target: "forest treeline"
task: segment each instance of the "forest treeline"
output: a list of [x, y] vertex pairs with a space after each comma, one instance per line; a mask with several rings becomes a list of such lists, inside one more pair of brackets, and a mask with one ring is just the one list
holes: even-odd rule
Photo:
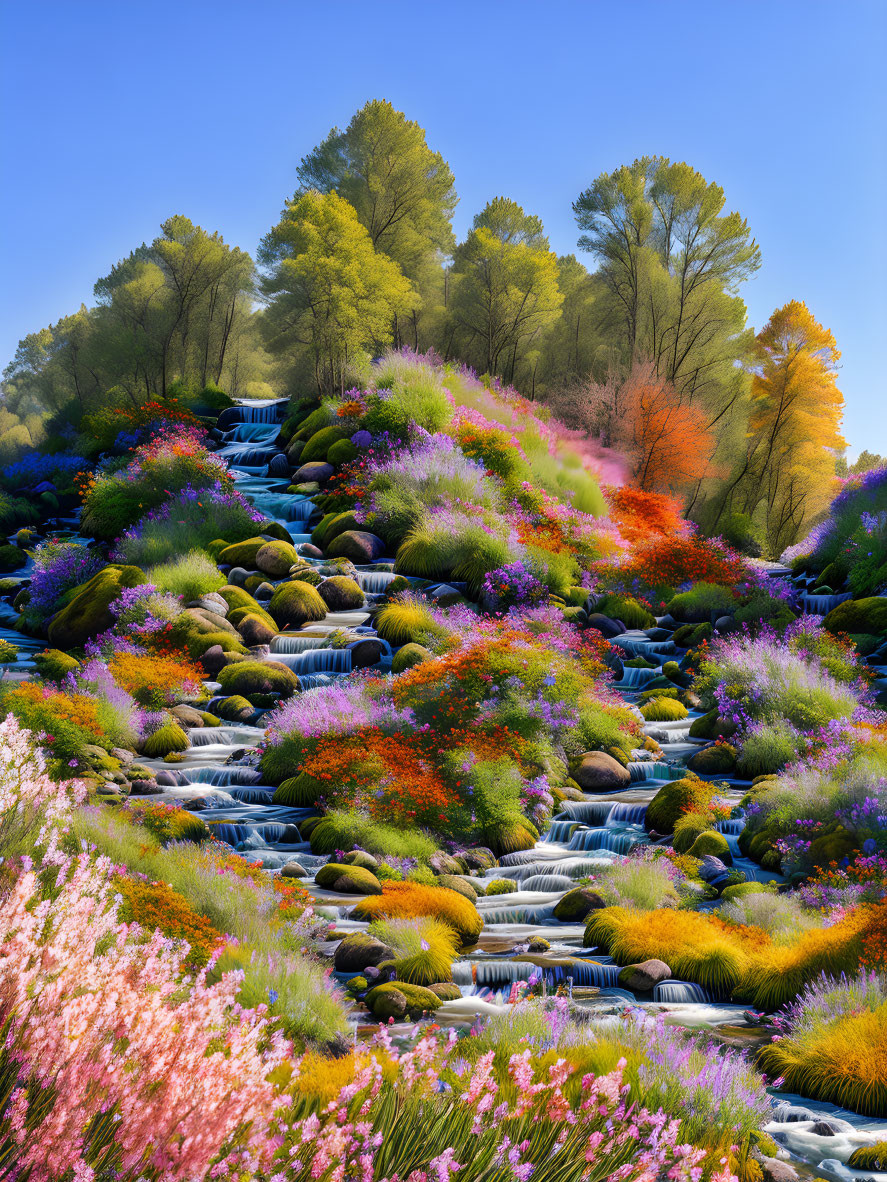
[[[384, 101], [371, 101], [305, 156], [298, 169], [298, 188], [252, 256], [179, 214], [164, 222], [157, 237], [114, 265], [95, 285], [95, 303], [23, 339], [4, 375], [0, 420], [0, 465], [12, 463], [32, 448], [58, 452], [114, 408], [219, 388], [236, 396], [307, 396], [360, 384], [370, 358], [390, 346], [433, 352], [514, 388], [623, 457], [628, 477], [641, 488], [675, 494], [704, 531], [721, 533], [745, 550], [776, 554], [802, 536], [829, 502], [844, 464], [836, 341], [801, 300], [777, 309], [757, 335], [748, 322], [741, 286], [761, 265], [761, 252], [741, 214], [726, 209], [723, 190], [685, 164], [649, 156], [596, 177], [574, 202], [578, 255], [552, 252], [541, 220], [507, 197], [496, 197], [475, 215], [463, 242], [454, 237], [455, 178], [444, 157], [427, 143], [425, 130]], [[861, 467], [879, 459], [864, 452]]]

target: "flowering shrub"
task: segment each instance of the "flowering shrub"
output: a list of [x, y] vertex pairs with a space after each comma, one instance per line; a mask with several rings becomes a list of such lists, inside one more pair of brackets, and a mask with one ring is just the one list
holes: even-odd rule
[[504, 610], [513, 606], [524, 607], [540, 603], [546, 598], [546, 590], [533, 573], [523, 562], [516, 562], [487, 573], [482, 586], [482, 592], [485, 603], [495, 610]]
[[25, 618], [39, 626], [52, 614], [62, 596], [68, 591], [86, 582], [101, 569], [105, 564], [100, 554], [81, 545], [51, 538], [36, 547], [33, 553], [34, 563], [30, 587], [30, 598], [24, 609]]
[[61, 488], [70, 488], [75, 475], [89, 468], [89, 462], [81, 456], [62, 453], [50, 454], [32, 451], [19, 460], [4, 467], [0, 473], [0, 477], [9, 488], [31, 487], [47, 481]]
[[195, 912], [186, 899], [167, 884], [118, 875], [111, 882], [122, 898], [117, 917], [123, 922], [135, 924], [149, 932], [158, 930], [171, 939], [186, 941], [189, 947], [186, 960], [189, 968], [201, 968], [206, 965], [214, 951], [219, 947], [222, 937], [207, 918]]
[[42, 751], [34, 745], [33, 737], [11, 714], [0, 720], [0, 856], [4, 861], [16, 855], [30, 854], [36, 846], [43, 846], [67, 818], [72, 804], [85, 798], [85, 786], [74, 781], [55, 782], [46, 773], [46, 763]]
[[147, 653], [143, 655], [119, 652], [111, 657], [108, 667], [116, 682], [141, 705], [153, 709], [175, 704], [184, 695], [195, 694], [200, 690], [202, 673], [198, 667], [181, 658], [173, 658]]

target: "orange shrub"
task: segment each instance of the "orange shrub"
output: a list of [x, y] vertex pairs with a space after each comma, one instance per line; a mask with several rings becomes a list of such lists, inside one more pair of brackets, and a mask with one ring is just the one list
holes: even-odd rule
[[113, 655], [108, 664], [110, 672], [118, 684], [133, 696], [141, 706], [157, 708], [174, 704], [185, 693], [197, 692], [201, 684], [201, 672], [194, 664], [179, 656], [172, 657], [153, 654], [138, 655], [120, 652]]
[[382, 895], [366, 896], [356, 905], [355, 914], [359, 919], [370, 920], [380, 918], [408, 918], [427, 916], [437, 919], [453, 928], [464, 945], [474, 944], [483, 928], [483, 921], [474, 905], [462, 895], [445, 887], [431, 886], [406, 881], [383, 883]]
[[224, 938], [207, 918], [195, 912], [186, 898], [163, 882], [150, 882], [121, 875], [115, 880], [117, 888], [123, 899], [120, 914], [122, 921], [136, 923], [150, 932], [156, 929], [171, 938], [186, 940], [191, 948], [189, 963], [194, 967], [203, 967]]

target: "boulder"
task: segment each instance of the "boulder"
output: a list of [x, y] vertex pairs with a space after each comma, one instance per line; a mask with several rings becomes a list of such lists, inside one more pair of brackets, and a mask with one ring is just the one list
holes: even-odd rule
[[475, 887], [475, 882], [480, 880], [470, 880], [457, 873], [442, 873], [437, 876], [436, 885], [453, 890], [475, 904], [479, 896], [479, 892]]
[[342, 862], [347, 865], [358, 866], [373, 872], [377, 871], [379, 867], [379, 863], [375, 857], [369, 853], [363, 850], [355, 849], [343, 855]]
[[360, 530], [347, 530], [336, 537], [327, 547], [327, 554], [331, 557], [345, 557], [358, 564], [367, 564], [375, 562], [385, 553], [386, 547], [382, 539], [371, 533]]
[[231, 722], [250, 722], [255, 714], [255, 708], [244, 696], [234, 695], [222, 699], [215, 704], [214, 709], [221, 719]]
[[702, 749], [694, 753], [687, 761], [687, 766], [696, 773], [709, 775], [728, 774], [736, 768], [736, 749], [727, 744], [717, 744]]
[[181, 704], [172, 708], [171, 713], [184, 727], [191, 728], [201, 728], [205, 725], [202, 713], [194, 708], [186, 704]]
[[225, 599], [216, 592], [210, 592], [203, 595], [198, 599], [187, 604], [187, 607], [203, 608], [203, 610], [213, 612], [224, 617], [228, 614], [229, 606]]
[[497, 859], [491, 850], [485, 847], [476, 847], [461, 852], [458, 856], [465, 865], [466, 869], [484, 871], [491, 869], [497, 865]]
[[725, 881], [729, 875], [728, 868], [722, 860], [712, 855], [706, 855], [701, 861], [698, 871], [698, 875], [701, 880], [712, 885]]
[[604, 908], [607, 904], [603, 897], [597, 892], [587, 887], [577, 887], [564, 895], [554, 906], [554, 917], [562, 922], [572, 923], [581, 922], [591, 911]]
[[347, 646], [351, 652], [351, 661], [352, 669], [369, 668], [377, 664], [387, 650], [382, 641], [372, 637], [353, 642]]
[[203, 653], [198, 662], [208, 675], [213, 676], [217, 674], [227, 663], [227, 657], [220, 645], [213, 645]]
[[433, 1013], [442, 1003], [441, 999], [429, 989], [399, 981], [395, 983], [387, 983], [375, 986], [366, 996], [365, 1003], [375, 1018], [380, 1021], [386, 1021], [390, 1018], [397, 1020], [406, 1016], [416, 1020], [426, 1013]]
[[238, 631], [244, 643], [250, 647], [261, 645], [268, 645], [277, 633], [277, 628], [270, 626], [266, 619], [253, 612], [247, 612], [238, 622]]
[[403, 672], [417, 664], [433, 659], [433, 655], [426, 647], [414, 642], [409, 642], [396, 651], [392, 660], [392, 673], [397, 674]]
[[183, 622], [188, 621], [187, 626], [189, 631], [200, 633], [225, 633], [237, 639], [238, 634], [234, 625], [223, 616], [200, 608], [186, 608], [178, 619]]
[[309, 872], [297, 861], [294, 860], [287, 863], [281, 868], [280, 873], [281, 877], [288, 878], [302, 879], [310, 876]]
[[355, 932], [346, 936], [337, 946], [334, 955], [334, 966], [336, 971], [344, 973], [363, 972], [368, 967], [375, 967], [394, 958], [392, 949], [377, 939], [364, 932]]
[[656, 984], [672, 978], [672, 971], [666, 963], [657, 959], [651, 959], [641, 963], [627, 966], [621, 970], [618, 980], [621, 987], [637, 992], [651, 992]]
[[130, 782], [130, 795], [135, 796], [140, 796], [159, 795], [163, 793], [163, 787], [156, 782], [149, 780], [139, 779]]
[[309, 542], [310, 543], [302, 543], [297, 547], [299, 555], [304, 557], [318, 559], [323, 557], [323, 552], [318, 546]]
[[334, 576], [324, 580], [318, 584], [317, 591], [331, 612], [355, 610], [363, 607], [365, 602], [364, 592], [355, 580], [342, 576]]
[[625, 787], [631, 783], [631, 776], [627, 769], [613, 757], [602, 751], [593, 751], [582, 754], [571, 770], [571, 776], [584, 791], [614, 790]]
[[701, 859], [708, 855], [716, 857], [727, 866], [732, 866], [732, 857], [726, 837], [721, 833], [714, 830], [707, 830], [696, 837], [688, 852], [693, 857]]
[[298, 560], [298, 556], [294, 546], [282, 541], [271, 541], [262, 546], [255, 555], [254, 564], [259, 571], [273, 579], [282, 579], [287, 577], [291, 568]]
[[144, 584], [148, 581], [139, 567], [111, 565], [105, 567], [85, 583], [76, 588], [70, 600], [52, 619], [48, 626], [47, 633], [51, 646], [59, 649], [80, 648], [90, 639], [112, 627], [115, 621], [108, 608], [124, 589]]
[[608, 640], [625, 632], [626, 628], [620, 623], [598, 612], [594, 612], [589, 615], [587, 621], [587, 627], [598, 631]]
[[269, 605], [270, 613], [281, 627], [289, 627], [300, 628], [303, 624], [324, 619], [327, 613], [327, 606], [315, 589], [306, 582], [296, 580], [281, 584], [277, 589]]
[[327, 482], [332, 476], [335, 470], [332, 464], [319, 461], [302, 464], [293, 475], [293, 484], [315, 483], [321, 485]]
[[[257, 536], [252, 538], [226, 546], [219, 554], [217, 560], [222, 565], [229, 565], [234, 568], [240, 568], [255, 569], [255, 560], [258, 553], [267, 543], [267, 539]], [[229, 573], [229, 581], [231, 581], [231, 574]]]
[[429, 857], [428, 864], [431, 870], [437, 875], [458, 875], [462, 873], [463, 868], [461, 864], [457, 859], [442, 851], [437, 851]]
[[276, 661], [248, 661], [226, 666], [218, 672], [218, 679], [225, 692], [247, 696], [254, 694], [277, 694], [286, 697], [299, 690], [298, 677], [285, 665]]
[[359, 866], [331, 862], [321, 867], [315, 874], [315, 882], [319, 887], [343, 894], [368, 895], [382, 895], [382, 884], [371, 871]]
[[824, 619], [824, 627], [832, 633], [863, 633], [879, 636], [887, 635], [887, 597], [875, 596], [856, 600], [847, 600], [833, 608]]

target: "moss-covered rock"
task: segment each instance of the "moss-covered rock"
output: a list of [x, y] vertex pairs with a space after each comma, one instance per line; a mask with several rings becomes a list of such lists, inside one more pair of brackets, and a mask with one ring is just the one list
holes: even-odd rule
[[730, 738], [736, 731], [736, 725], [730, 720], [719, 718], [717, 708], [693, 720], [690, 725], [689, 736], [693, 738], [713, 740], [719, 737]]
[[241, 625], [244, 620], [251, 617], [262, 621], [266, 629], [271, 629], [276, 635], [277, 629], [276, 621], [265, 609], [256, 602], [252, 606], [236, 607], [229, 610], [228, 620], [237, 631], [241, 632]]
[[809, 859], [817, 867], [826, 868], [833, 862], [840, 862], [844, 859], [849, 857], [859, 848], [859, 841], [838, 824], [832, 832], [818, 836], [812, 840], [808, 852]]
[[748, 881], [750, 882], [738, 883], [725, 887], [721, 893], [721, 899], [726, 902], [734, 901], [745, 897], [752, 894], [763, 893], [769, 893], [767, 887], [763, 883], [755, 881]]
[[68, 673], [80, 668], [80, 662], [75, 658], [57, 649], [49, 649], [44, 652], [35, 655], [34, 662], [40, 676], [47, 681], [60, 682]]
[[199, 659], [211, 649], [219, 647], [225, 655], [239, 655], [245, 658], [246, 649], [237, 633], [219, 632], [200, 633], [195, 631], [179, 638], [192, 659]]
[[474, 884], [461, 876], [454, 874], [441, 874], [437, 876], [436, 881], [438, 885], [451, 889], [462, 895], [472, 903], [476, 903], [479, 896]]
[[316, 588], [320, 583], [324, 581], [324, 577], [316, 568], [306, 565], [294, 569], [290, 574], [290, 579], [292, 580], [304, 582]]
[[239, 608], [245, 608], [251, 610], [262, 610], [261, 606], [251, 593], [241, 586], [227, 585], [215, 592], [225, 601], [229, 610], [228, 615], [229, 620], [233, 611]]
[[687, 766], [693, 771], [699, 774], [709, 775], [728, 774], [736, 768], [737, 753], [735, 748], [728, 744], [716, 744], [702, 749], [694, 753], [687, 762]]
[[254, 694], [278, 694], [287, 698], [299, 688], [298, 677], [284, 664], [273, 661], [247, 661], [224, 667], [219, 671], [217, 678], [225, 691], [232, 694], [238, 694], [248, 697]]
[[232, 567], [241, 567], [247, 569], [256, 569], [255, 559], [260, 550], [268, 544], [266, 538], [256, 536], [246, 540], [228, 545], [218, 554], [217, 561], [222, 565], [228, 565]]
[[629, 629], [643, 629], [651, 627], [655, 624], [655, 618], [634, 597], [625, 595], [612, 594], [595, 604], [594, 611], [614, 620], [619, 620]]
[[699, 835], [695, 840], [689, 850], [690, 856], [701, 859], [709, 855], [719, 858], [725, 865], [732, 866], [732, 857], [726, 837], [722, 834], [714, 830], [707, 830]]
[[686, 624], [676, 629], [673, 636], [674, 643], [681, 648], [693, 649], [699, 646], [703, 640], [711, 639], [714, 632], [712, 624], [707, 622], [696, 624]]
[[237, 629], [245, 644], [250, 647], [269, 644], [278, 632], [276, 625], [265, 612], [261, 614], [242, 609], [244, 613], [238, 622]]
[[326, 457], [327, 461], [337, 467], [339, 467], [350, 462], [356, 458], [358, 454], [358, 449], [349, 439], [343, 438], [335, 442], [328, 448]]
[[301, 772], [285, 780], [276, 789], [273, 798], [273, 804], [297, 808], [305, 808], [312, 807], [325, 793], [327, 789], [323, 782], [305, 772]]
[[679, 817], [685, 812], [705, 809], [708, 805], [715, 790], [709, 785], [693, 776], [663, 784], [649, 804], [645, 818], [645, 826], [648, 832], [655, 832], [661, 834], [672, 834]]
[[354, 579], [343, 576], [335, 576], [325, 579], [317, 585], [317, 591], [326, 604], [330, 612], [335, 612], [355, 610], [364, 606], [365, 598], [363, 591]]
[[226, 617], [218, 613], [195, 607], [190, 607], [185, 609], [175, 621], [173, 626], [175, 631], [182, 630], [188, 634], [211, 634], [224, 633], [236, 640], [240, 640], [235, 627]]
[[25, 551], [14, 545], [8, 544], [0, 544], [0, 571], [5, 572], [13, 571], [17, 570], [25, 565], [27, 561], [27, 555]]
[[507, 894], [518, 892], [518, 885], [513, 879], [494, 879], [487, 883], [485, 889], [485, 896], [491, 896]]
[[688, 714], [687, 708], [675, 698], [661, 695], [650, 699], [641, 706], [641, 713], [646, 721], [679, 721], [685, 719]]
[[115, 621], [109, 610], [109, 606], [124, 589], [146, 584], [147, 580], [143, 572], [136, 566], [109, 565], [105, 567], [84, 584], [78, 587], [67, 604], [54, 616], [47, 629], [47, 634], [51, 644], [58, 649], [80, 648], [90, 639], [112, 627]]
[[299, 556], [294, 546], [284, 541], [275, 540], [265, 543], [255, 554], [254, 564], [259, 571], [273, 579], [283, 579], [288, 575], [291, 567], [299, 562]]
[[599, 893], [588, 887], [578, 887], [566, 893], [554, 906], [554, 917], [564, 923], [574, 923], [582, 921], [591, 911], [601, 909], [606, 906], [606, 902]]
[[579, 756], [570, 769], [572, 779], [585, 791], [607, 791], [627, 787], [631, 781], [631, 776], [623, 762], [612, 755], [602, 751], [589, 751]]
[[458, 986], [451, 982], [439, 982], [427, 986], [428, 990], [433, 993], [442, 1001], [458, 1000], [462, 996], [461, 991]]
[[375, 967], [393, 958], [393, 952], [386, 944], [365, 932], [354, 932], [345, 936], [337, 946], [334, 955], [334, 967], [337, 972], [362, 972], [369, 967]]
[[301, 466], [310, 462], [326, 460], [331, 446], [341, 440], [347, 439], [348, 430], [338, 424], [332, 424], [321, 428], [308, 438], [299, 458]]
[[230, 722], [249, 722], [255, 714], [255, 707], [244, 697], [240, 695], [233, 695], [222, 699], [215, 704], [215, 708], [220, 718]]
[[141, 747], [142, 753], [150, 758], [161, 758], [172, 752], [185, 751], [190, 745], [187, 735], [181, 726], [171, 720], [145, 739]]
[[370, 871], [362, 867], [338, 863], [328, 863], [317, 870], [314, 881], [321, 888], [344, 894], [373, 895], [382, 895], [382, 886], [378, 878]]
[[392, 673], [397, 674], [401, 673], [417, 664], [433, 659], [433, 655], [426, 647], [411, 641], [395, 652], [392, 661]]
[[887, 635], [887, 597], [870, 597], [856, 600], [847, 600], [837, 606], [825, 617], [824, 624], [825, 628], [834, 634], [841, 633], [865, 633], [882, 637]]
[[366, 995], [365, 1003], [375, 1018], [380, 1021], [387, 1021], [390, 1017], [396, 1021], [406, 1017], [412, 1020], [417, 1020], [425, 1013], [433, 1013], [442, 1003], [441, 998], [427, 988], [400, 981], [395, 983], [386, 983], [375, 987]]
[[363, 530], [346, 530], [333, 539], [325, 548], [329, 557], [345, 557], [357, 564], [367, 564], [375, 562], [385, 553], [385, 544], [378, 536]]
[[308, 583], [300, 580], [295, 580], [279, 585], [269, 605], [269, 612], [281, 627], [299, 628], [307, 622], [323, 620], [327, 613], [327, 606], [314, 587]]

